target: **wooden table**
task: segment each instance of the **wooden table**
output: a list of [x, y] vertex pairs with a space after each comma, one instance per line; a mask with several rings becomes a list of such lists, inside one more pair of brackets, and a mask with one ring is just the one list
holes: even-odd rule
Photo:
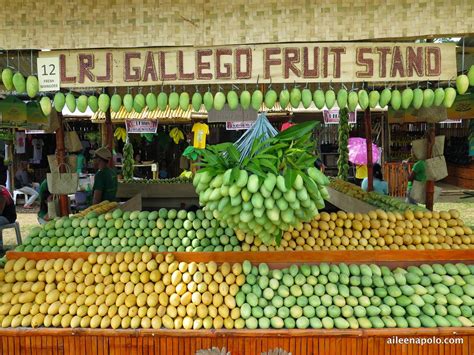
[[336, 207], [346, 212], [350, 212], [357, 213], [355, 212], [364, 213], [368, 213], [368, 212], [376, 209], [376, 207], [369, 204], [360, 200], [340, 192], [328, 186], [327, 189], [329, 193], [330, 197], [327, 201]]

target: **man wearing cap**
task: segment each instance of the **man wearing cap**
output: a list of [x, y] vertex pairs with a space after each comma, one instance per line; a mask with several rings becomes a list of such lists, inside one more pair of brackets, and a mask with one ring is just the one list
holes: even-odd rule
[[106, 200], [110, 201], [114, 201], [116, 196], [118, 182], [117, 175], [115, 171], [109, 167], [109, 162], [112, 157], [111, 151], [107, 147], [103, 147], [95, 151], [94, 160], [95, 168], [98, 170], [96, 174], [94, 179], [93, 194], [93, 204], [97, 204], [101, 202]]

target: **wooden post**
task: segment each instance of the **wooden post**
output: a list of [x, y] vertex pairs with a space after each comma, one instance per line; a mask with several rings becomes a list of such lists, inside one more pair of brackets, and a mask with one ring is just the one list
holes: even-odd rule
[[[58, 115], [59, 126], [56, 132], [56, 154], [58, 161], [59, 168], [59, 172], [64, 173], [66, 172], [65, 161], [65, 149], [63, 120], [63, 116], [61, 112], [58, 112], [57, 117]], [[59, 195], [59, 200], [60, 216], [68, 216], [68, 195]]]
[[[114, 143], [113, 132], [113, 128], [111, 118], [111, 111], [110, 106], [109, 108], [105, 113], [105, 146], [107, 146], [113, 154]], [[109, 167], [113, 168], [114, 164], [114, 160], [112, 157], [109, 162]]]
[[372, 157], [373, 159], [372, 150], [372, 138], [371, 117], [370, 108], [366, 108], [364, 115], [364, 120], [366, 140], [367, 154], [367, 161], [368, 183], [368, 191], [373, 191], [373, 164]]
[[[430, 180], [426, 182], [426, 198], [425, 196], [426, 204], [426, 208], [431, 211], [433, 211], [434, 205], [434, 181]], [[428, 159], [432, 157], [434, 142], [435, 144], [435, 133], [434, 124], [428, 124], [427, 147], [427, 159]]]

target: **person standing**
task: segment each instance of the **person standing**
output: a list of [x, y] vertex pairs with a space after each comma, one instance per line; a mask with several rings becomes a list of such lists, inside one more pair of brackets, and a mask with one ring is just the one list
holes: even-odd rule
[[109, 167], [109, 162], [112, 158], [112, 153], [108, 148], [104, 147], [96, 150], [94, 156], [94, 163], [95, 167], [98, 171], [95, 175], [93, 189], [93, 204], [97, 204], [105, 200], [114, 201], [116, 197], [117, 187], [118, 183], [117, 174], [114, 169]]
[[[388, 195], [388, 183], [383, 180], [382, 167], [377, 163], [373, 165], [373, 190], [378, 193], [384, 195]], [[364, 191], [368, 191], [368, 177], [367, 177], [362, 180], [361, 187]]]
[[52, 199], [52, 196], [48, 188], [47, 181], [46, 179], [40, 184], [39, 191], [39, 196], [40, 208], [38, 214], [38, 222], [41, 224], [45, 224], [50, 219], [48, 215], [48, 207], [47, 203]]
[[[406, 202], [412, 204], [417, 204], [418, 202], [412, 198], [411, 194], [413, 187], [414, 180], [420, 182], [425, 183], [427, 179], [426, 174], [426, 160], [418, 160], [413, 166], [411, 172], [408, 177], [408, 184], [407, 189]], [[410, 158], [403, 161], [405, 169], [408, 169], [408, 163]], [[413, 150], [412, 155], [413, 157]]]
[[2, 186], [6, 186], [7, 179], [8, 173], [8, 165], [5, 164], [5, 158], [2, 156], [0, 156], [0, 185]]
[[27, 200], [23, 207], [27, 209], [31, 209], [33, 204], [39, 196], [38, 192], [34, 189], [29, 177], [27, 169], [28, 165], [26, 161], [21, 161], [19, 167], [19, 168], [15, 175], [15, 185], [16, 189], [23, 193], [27, 196]]
[[356, 169], [355, 178], [357, 185], [359, 185], [360, 186], [363, 180], [364, 179], [368, 177], [368, 172], [367, 165], [356, 165]]
[[[16, 222], [17, 216], [15, 206], [12, 198], [10, 193], [6, 187], [0, 185], [0, 226]], [[0, 241], [1, 244], [1, 238]]]

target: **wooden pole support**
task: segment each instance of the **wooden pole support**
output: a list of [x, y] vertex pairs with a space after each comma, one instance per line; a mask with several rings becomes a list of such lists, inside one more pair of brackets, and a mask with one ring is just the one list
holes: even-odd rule
[[[426, 204], [426, 208], [431, 211], [433, 211], [434, 205], [434, 181], [430, 180], [429, 180], [427, 181], [426, 182], [426, 198], [425, 196]], [[427, 159], [432, 158], [433, 148], [435, 141], [435, 131], [434, 124], [429, 124], [428, 128], [427, 143]]]
[[[105, 146], [107, 146], [113, 154], [114, 144], [113, 131], [113, 127], [111, 119], [111, 108], [109, 105], [109, 109], [105, 112]], [[109, 160], [109, 167], [113, 168], [114, 164], [114, 159]], [[110, 90], [106, 89], [107, 95], [108, 93], [110, 97]]]
[[[63, 122], [63, 116], [61, 112], [58, 112], [57, 117], [58, 115], [59, 126], [56, 132], [56, 153], [58, 161], [59, 168], [59, 172], [64, 173], [66, 172], [65, 161], [65, 138]], [[69, 214], [68, 201], [68, 195], [59, 195], [59, 202], [60, 216], [66, 216]]]
[[366, 140], [367, 154], [367, 161], [368, 183], [368, 191], [373, 191], [373, 164], [372, 157], [373, 159], [372, 150], [372, 134], [371, 119], [371, 115], [370, 108], [366, 108], [364, 115], [364, 120]]

